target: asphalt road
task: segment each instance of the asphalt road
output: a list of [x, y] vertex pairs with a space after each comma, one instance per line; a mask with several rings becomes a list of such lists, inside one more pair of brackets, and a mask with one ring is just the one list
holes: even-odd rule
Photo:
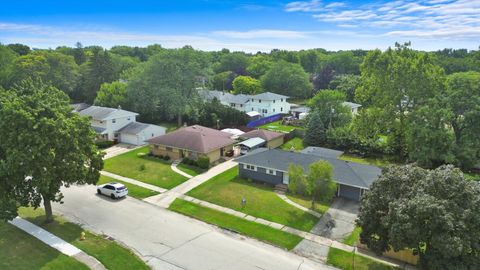
[[294, 254], [258, 241], [227, 232], [210, 225], [132, 198], [127, 198], [115, 201], [103, 196], [95, 195], [95, 186], [85, 186], [81, 187], [72, 187], [62, 190], [65, 196], [64, 204], [54, 204], [54, 211], [63, 215], [69, 219], [82, 224], [88, 229], [98, 233], [103, 233], [114, 238], [134, 250], [154, 269], [190, 269], [194, 270], [213, 269], [245, 270], [252, 269], [292, 270], [323, 269], [335, 269], [325, 265], [322, 265]]

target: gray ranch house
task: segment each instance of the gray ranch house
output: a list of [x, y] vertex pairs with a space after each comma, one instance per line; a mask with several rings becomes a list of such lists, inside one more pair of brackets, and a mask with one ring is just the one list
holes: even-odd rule
[[239, 176], [245, 178], [274, 185], [288, 185], [289, 181], [288, 170], [289, 165], [293, 163], [301, 166], [308, 172], [309, 165], [320, 160], [325, 160], [332, 164], [334, 168], [334, 173], [333, 177], [338, 187], [337, 192], [337, 196], [352, 200], [359, 201], [364, 193], [370, 186], [381, 174], [381, 169], [377, 167], [337, 159], [343, 152], [324, 148], [314, 147], [308, 147], [299, 153], [286, 151], [275, 149], [257, 149], [246, 155], [235, 159], [239, 166]]

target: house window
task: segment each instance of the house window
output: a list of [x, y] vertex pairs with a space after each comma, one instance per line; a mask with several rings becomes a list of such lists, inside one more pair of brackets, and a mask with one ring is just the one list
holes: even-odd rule
[[259, 103], [261, 103], [261, 100], [259, 100]]
[[252, 165], [246, 164], [244, 164], [244, 169], [250, 170], [253, 171], [257, 171], [257, 167]]
[[267, 174], [272, 175], [276, 175], [276, 171], [271, 169], [267, 169], [266, 172]]
[[275, 108], [273, 108], [273, 112], [275, 112]]
[[254, 110], [253, 106], [251, 110], [254, 111]]
[[262, 109], [262, 113], [268, 113], [268, 110], [266, 109]]
[[116, 119], [112, 119], [112, 123], [116, 123]]
[[273, 100], [273, 103], [275, 103], [275, 100]]
[[234, 103], [230, 103], [231, 108], [232, 107], [235, 107], [235, 104]]
[[281, 111], [283, 111], [283, 107], [281, 107]]
[[282, 97], [281, 102], [283, 102], [283, 98]]
[[243, 107], [243, 104], [240, 104], [240, 107]]
[[151, 137], [154, 137], [154, 133], [153, 134], [152, 132]]
[[166, 147], [166, 151], [172, 151], [174, 150], [170, 147]]
[[129, 118], [128, 116], [127, 121], [130, 121], [130, 117]]

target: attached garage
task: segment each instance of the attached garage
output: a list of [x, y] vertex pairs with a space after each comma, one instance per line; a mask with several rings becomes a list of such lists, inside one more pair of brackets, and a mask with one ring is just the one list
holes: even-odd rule
[[138, 122], [132, 122], [118, 131], [119, 137], [119, 142], [126, 143], [134, 145], [142, 145], [147, 144], [146, 140], [162, 135], [166, 134], [166, 128], [164, 127], [150, 124], [146, 124]]
[[361, 197], [361, 194], [363, 194], [362, 189], [358, 188], [359, 187], [354, 187], [341, 184], [339, 184], [337, 188], [337, 196], [352, 200], [359, 201]]

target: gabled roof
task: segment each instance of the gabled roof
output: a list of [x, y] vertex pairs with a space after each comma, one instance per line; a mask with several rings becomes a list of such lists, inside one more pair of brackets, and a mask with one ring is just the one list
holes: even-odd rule
[[235, 160], [239, 163], [243, 163], [250, 164], [261, 167], [270, 168], [285, 172], [288, 172], [288, 168], [290, 164], [296, 164], [302, 166], [306, 172], [308, 172], [310, 164], [320, 160], [325, 160], [332, 164], [334, 171], [333, 177], [335, 182], [346, 185], [366, 189], [380, 176], [381, 172], [380, 168], [373, 166], [365, 165], [347, 161], [340, 160], [335, 158], [322, 157], [308, 154], [285, 151], [277, 149], [272, 149], [266, 150], [262, 149], [258, 149]]
[[130, 123], [119, 130], [117, 131], [120, 133], [130, 134], [135, 135], [146, 129], [150, 127], [157, 127], [166, 130], [166, 128], [164, 127], [151, 124], [147, 124], [139, 122], [132, 122]]
[[173, 132], [153, 138], [147, 141], [151, 144], [163, 145], [177, 148], [190, 150], [196, 152], [205, 154], [222, 147], [234, 144], [234, 140], [230, 138], [232, 135], [228, 133], [205, 127], [197, 125], [181, 128]]
[[285, 99], [290, 98], [287, 96], [278, 94], [270, 92], [265, 92], [255, 95], [254, 95], [250, 97], [254, 99], [269, 100], [274, 100]]
[[330, 158], [337, 158], [343, 154], [345, 152], [321, 147], [317, 147], [309, 146], [302, 150], [301, 153], [313, 155]]
[[275, 132], [262, 129], [256, 129], [258, 130], [253, 130], [243, 134], [239, 137], [246, 138], [253, 138], [258, 137], [263, 139], [267, 141], [269, 141], [276, 138], [285, 136], [283, 135], [285, 134], [281, 133]]
[[198, 91], [199, 95], [202, 99], [209, 100], [209, 101], [214, 99], [215, 98], [221, 102], [228, 103], [243, 104], [248, 102], [250, 98], [250, 96], [242, 94], [235, 95], [227, 92], [225, 92], [214, 90], [203, 90], [203, 89]]
[[135, 116], [139, 114], [137, 113], [136, 113], [120, 109], [109, 108], [105, 107], [95, 106], [91, 106], [78, 112], [80, 116], [84, 116], [91, 117], [96, 120], [101, 120], [99, 121], [114, 119], [122, 117]]

